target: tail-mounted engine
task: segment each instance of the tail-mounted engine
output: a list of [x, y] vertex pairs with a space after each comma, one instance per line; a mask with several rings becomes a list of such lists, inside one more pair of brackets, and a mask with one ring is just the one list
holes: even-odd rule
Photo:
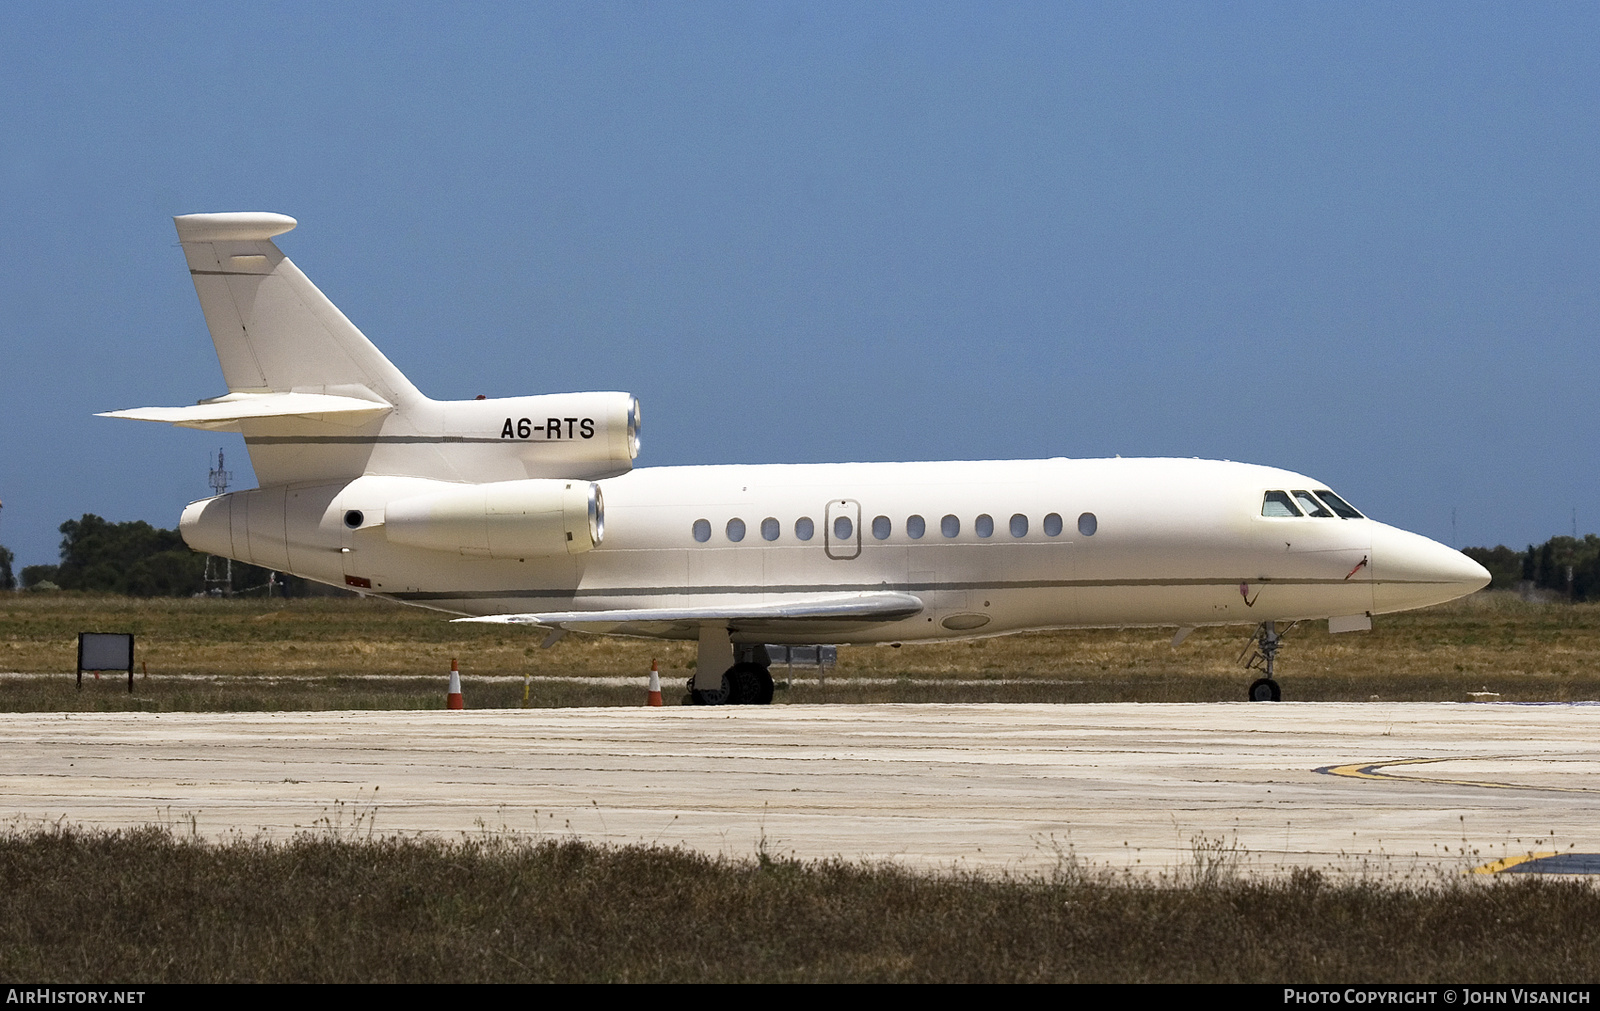
[[[638, 399], [624, 392], [554, 394], [472, 401], [435, 402], [434, 408], [443, 413], [439, 424], [447, 440], [464, 444], [450, 452], [465, 463], [473, 446], [509, 455], [520, 461], [522, 473], [529, 477], [596, 479], [628, 472], [639, 451], [640, 413]], [[488, 480], [488, 473], [474, 475]]]
[[192, 503], [185, 510], [179, 527], [186, 542], [196, 550], [339, 584], [351, 566], [368, 573], [381, 570], [395, 551], [425, 550], [479, 558], [522, 559], [582, 554], [598, 546], [604, 538], [604, 505], [599, 485], [583, 480], [533, 479], [464, 484], [423, 479], [369, 476], [341, 485], [275, 487], [232, 493]]
[[602, 543], [604, 528], [603, 500], [598, 486], [589, 482], [535, 479], [473, 485], [392, 501], [384, 508], [384, 534], [389, 543], [491, 558], [518, 558], [583, 553]]

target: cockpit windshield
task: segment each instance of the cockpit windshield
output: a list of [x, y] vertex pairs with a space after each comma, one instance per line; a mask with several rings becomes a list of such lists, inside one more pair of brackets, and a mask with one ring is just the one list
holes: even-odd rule
[[1261, 515], [1267, 517], [1298, 517], [1302, 514], [1295, 506], [1285, 491], [1267, 491], [1264, 496]]
[[1356, 519], [1365, 517], [1338, 496], [1326, 489], [1318, 489], [1315, 494], [1334, 511], [1342, 519]]
[[1292, 496], [1303, 511], [1310, 516], [1320, 518], [1333, 518], [1334, 514], [1308, 491], [1302, 490], [1293, 490]]
[[1327, 489], [1317, 489], [1314, 493], [1307, 490], [1297, 489], [1292, 491], [1278, 490], [1269, 490], [1264, 493], [1261, 511], [1262, 517], [1283, 518], [1299, 518], [1304, 517], [1323, 518], [1360, 519], [1365, 517], [1339, 497]]

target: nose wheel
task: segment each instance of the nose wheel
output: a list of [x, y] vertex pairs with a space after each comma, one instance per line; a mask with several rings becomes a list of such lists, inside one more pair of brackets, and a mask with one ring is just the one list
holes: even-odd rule
[[[1258, 670], [1264, 675], [1252, 682], [1248, 690], [1247, 697], [1251, 702], [1281, 701], [1281, 689], [1273, 674], [1277, 655], [1283, 644], [1283, 638], [1298, 622], [1290, 622], [1281, 633], [1277, 631], [1275, 621], [1266, 621], [1257, 626], [1241, 655], [1246, 670]], [[1249, 659], [1243, 660], [1247, 654]]]
[[1264, 677], [1256, 680], [1249, 686], [1248, 699], [1253, 702], [1270, 701], [1274, 702], [1282, 700], [1280, 686], [1274, 679]]

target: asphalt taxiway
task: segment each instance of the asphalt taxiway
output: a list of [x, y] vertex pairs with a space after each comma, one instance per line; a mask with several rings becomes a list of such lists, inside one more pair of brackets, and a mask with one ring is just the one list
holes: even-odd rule
[[1271, 874], [1298, 866], [1390, 878], [1449, 875], [1497, 861], [1503, 869], [1526, 863], [1527, 853], [1600, 853], [1600, 705], [1240, 703], [1236, 704], [920, 705], [616, 708], [409, 712], [0, 714], [0, 818], [22, 825], [51, 821], [108, 828], [159, 822], [214, 838], [334, 831], [343, 835], [515, 833], [527, 837], [681, 846], [721, 855], [886, 860], [922, 868], [1045, 873], [1065, 861], [1143, 875], [1180, 874], [1210, 862]]

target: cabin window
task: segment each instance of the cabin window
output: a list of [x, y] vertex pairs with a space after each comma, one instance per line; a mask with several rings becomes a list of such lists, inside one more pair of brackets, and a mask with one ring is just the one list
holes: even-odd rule
[[768, 542], [777, 540], [780, 534], [780, 523], [776, 518], [768, 517], [763, 520], [760, 528], [762, 538]]
[[891, 522], [887, 516], [881, 515], [873, 519], [871, 528], [873, 537], [878, 540], [885, 540], [890, 536], [892, 527]]
[[1295, 490], [1290, 493], [1298, 505], [1307, 515], [1317, 518], [1332, 518], [1334, 514], [1306, 490]]
[[1029, 528], [1029, 521], [1026, 515], [1018, 513], [1013, 515], [1010, 520], [1009, 527], [1012, 538], [1021, 538], [1026, 536]]
[[1077, 527], [1080, 534], [1085, 537], [1093, 536], [1097, 530], [1097, 519], [1094, 513], [1088, 512], [1084, 512], [1078, 519]]
[[976, 534], [981, 538], [988, 538], [993, 535], [994, 527], [994, 522], [991, 516], [987, 514], [980, 514], [976, 519], [974, 527]]
[[1285, 491], [1266, 491], [1264, 497], [1261, 515], [1265, 517], [1274, 517], [1279, 518], [1300, 516], [1301, 514]]
[[846, 516], [837, 516], [833, 524], [833, 533], [834, 539], [841, 542], [849, 540], [853, 535], [853, 524], [850, 518]]
[[906, 533], [912, 540], [920, 539], [924, 536], [926, 529], [926, 524], [924, 518], [915, 514], [907, 518], [906, 525]]
[[796, 537], [803, 542], [811, 540], [814, 535], [814, 524], [812, 519], [808, 517], [801, 517], [795, 523], [794, 528]]
[[941, 519], [941, 532], [944, 537], [949, 538], [955, 538], [960, 533], [960, 521], [956, 516], [948, 514]]
[[695, 541], [702, 543], [706, 542], [710, 539], [711, 533], [711, 528], [708, 520], [704, 519], [697, 519], [692, 526], [692, 534]]
[[1063, 518], [1057, 513], [1050, 513], [1044, 518], [1043, 527], [1045, 534], [1050, 537], [1055, 537], [1061, 535], [1063, 528]]
[[726, 534], [729, 540], [733, 542], [739, 542], [744, 539], [746, 532], [746, 526], [743, 520], [738, 518], [734, 518], [729, 520], [726, 526]]
[[1318, 489], [1315, 494], [1324, 502], [1342, 519], [1354, 519], [1365, 517], [1338, 496], [1326, 489]]

